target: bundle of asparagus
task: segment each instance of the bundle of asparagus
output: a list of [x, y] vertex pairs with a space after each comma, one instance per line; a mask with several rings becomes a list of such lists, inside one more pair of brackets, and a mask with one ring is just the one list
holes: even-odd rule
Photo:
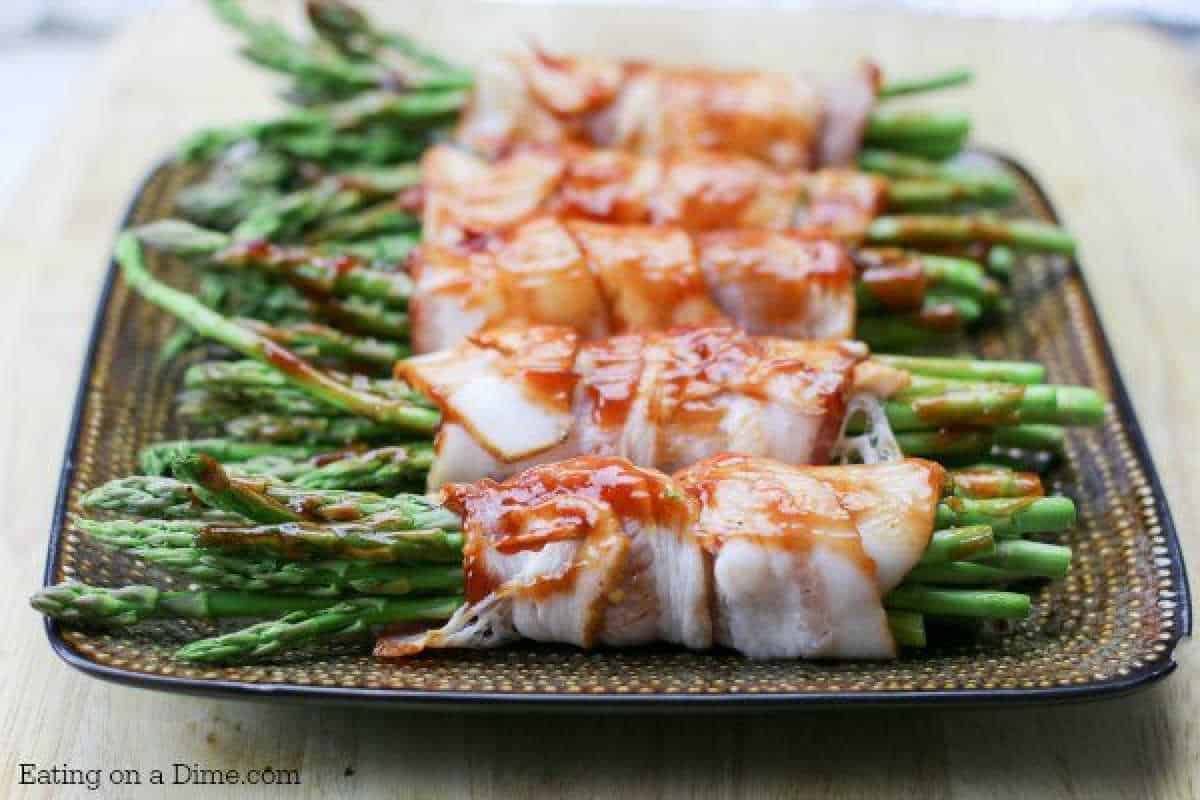
[[[176, 452], [167, 461], [176, 478], [136, 476], [97, 487], [84, 497], [84, 507], [116, 518], [75, 520], [92, 540], [178, 575], [195, 586], [178, 592], [139, 585], [113, 589], [71, 584], [46, 588], [33, 597], [34, 608], [72, 625], [129, 626], [150, 618], [220, 619], [284, 615], [278, 619], [183, 646], [176, 656], [185, 661], [231, 663], [272, 655], [289, 648], [332, 640], [398, 622], [436, 622], [448, 618], [461, 601], [463, 536], [457, 515], [417, 495], [386, 497], [370, 493], [302, 488], [264, 478], [248, 478], [226, 473], [213, 459], [197, 453]], [[925, 618], [1017, 620], [1029, 614], [1029, 595], [996, 588], [1037, 578], [1061, 578], [1070, 566], [1070, 549], [1025, 537], [1062, 532], [1074, 523], [1074, 506], [1067, 498], [1044, 498], [1038, 477], [992, 466], [950, 473], [936, 517], [936, 530], [918, 566], [884, 599], [897, 643], [911, 647], [926, 646]]]

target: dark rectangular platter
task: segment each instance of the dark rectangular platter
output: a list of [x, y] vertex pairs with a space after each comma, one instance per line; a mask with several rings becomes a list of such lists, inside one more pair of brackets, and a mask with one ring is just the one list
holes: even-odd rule
[[[1034, 614], [1005, 630], [955, 638], [892, 662], [750, 661], [730, 652], [696, 653], [662, 647], [587, 652], [549, 645], [520, 645], [497, 650], [430, 654], [398, 664], [382, 663], [352, 646], [288, 655], [250, 666], [219, 668], [189, 666], [170, 659], [181, 638], [211, 634], [212, 625], [177, 623], [131, 632], [93, 633], [46, 625], [52, 647], [67, 663], [93, 676], [131, 686], [177, 692], [257, 699], [290, 698], [428, 708], [456, 707], [495, 710], [536, 706], [649, 710], [794, 708], [836, 705], [968, 705], [1057, 702], [1112, 697], [1147, 686], [1174, 671], [1173, 649], [1191, 630], [1191, 610], [1184, 562], [1161, 484], [1078, 264], [1062, 257], [1030, 257], [1014, 282], [1015, 312], [1007, 324], [970, 341], [971, 350], [988, 357], [1038, 360], [1046, 364], [1052, 382], [1092, 385], [1111, 400], [1102, 429], [1070, 432], [1065, 460], [1049, 474], [1048, 491], [1071, 496], [1080, 507], [1079, 524], [1066, 538], [1076, 555], [1067, 579], [1034, 589]], [[111, 264], [93, 326], [63, 464], [45, 572], [46, 584], [73, 579], [107, 586], [142, 581], [172, 587], [172, 577], [91, 543], [69, 523], [83, 490], [136, 470], [136, 451], [150, 441], [188, 434], [170, 412], [184, 363], [161, 364], [156, 355], [174, 322], [132, 294], [118, 277]], [[125, 224], [136, 224], [171, 215], [174, 194], [194, 175], [169, 162], [149, 175], [132, 202]], [[1054, 221], [1057, 217], [1042, 189], [1024, 167], [1005, 157], [977, 150], [969, 158], [1012, 173], [1022, 188], [1017, 213]], [[152, 256], [151, 268], [177, 286], [191, 279], [184, 265]]]

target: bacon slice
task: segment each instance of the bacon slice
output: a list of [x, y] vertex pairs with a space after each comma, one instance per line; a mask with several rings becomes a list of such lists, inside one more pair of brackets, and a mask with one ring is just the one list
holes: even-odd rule
[[447, 457], [438, 460], [429, 480], [437, 485], [467, 468], [488, 471], [471, 474], [471, 478], [492, 472], [492, 463], [523, 465], [532, 457], [558, 456], [573, 427], [572, 398], [577, 377], [573, 371], [578, 339], [570, 328], [535, 327], [526, 329], [501, 329], [472, 337], [465, 346], [408, 360], [398, 365], [398, 373], [440, 406], [445, 420], [435, 446]]
[[496, 233], [511, 229], [544, 211], [550, 203], [562, 179], [567, 162], [562, 156], [546, 151], [525, 150], [492, 165], [458, 148], [440, 145], [428, 149], [421, 162], [424, 202], [422, 217], [422, 239], [444, 246], [456, 245], [474, 236]]
[[839, 504], [850, 514], [862, 540], [864, 549], [875, 563], [878, 584], [884, 593], [896, 587], [914, 566], [928, 547], [936, 515], [936, 508], [945, 478], [945, 470], [939, 464], [918, 459], [906, 459], [901, 461], [867, 465], [810, 467], [805, 470], [807, 474], [825, 483], [837, 492]]
[[596, 145], [626, 149], [646, 155], [661, 155], [696, 149], [710, 149], [747, 155], [781, 168], [816, 168], [817, 147], [824, 114], [821, 94], [815, 87], [790, 76], [760, 72], [731, 72], [695, 68], [679, 69], [655, 67], [634, 71], [612, 105], [614, 137], [609, 141], [595, 141]]
[[672, 227], [618, 226], [536, 217], [506, 232], [465, 239], [454, 245], [425, 243], [412, 260], [414, 288], [410, 304], [413, 347], [419, 354], [453, 346], [470, 334], [496, 325], [515, 324], [569, 324], [589, 339], [612, 333], [662, 330], [675, 326], [719, 323], [730, 320], [755, 333], [803, 338], [845, 338], [852, 335], [855, 313], [854, 266], [842, 246], [768, 232], [722, 232], [696, 237]]
[[855, 267], [845, 248], [828, 241], [811, 241], [781, 233], [760, 229], [722, 231], [701, 235], [697, 241], [701, 267], [719, 307], [749, 333], [797, 338], [839, 339], [852, 337], [855, 329], [856, 304], [854, 287]]
[[450, 246], [425, 244], [412, 261], [414, 288], [410, 304], [413, 349], [422, 354], [455, 345], [466, 336], [492, 326], [509, 323], [570, 325], [587, 337], [603, 336], [609, 329], [608, 314], [602, 295], [579, 247], [566, 228], [551, 218], [536, 218], [510, 231]]
[[737, 455], [722, 455], [697, 465], [676, 476], [682, 487], [699, 501], [701, 509], [696, 531], [712, 557], [715, 641], [757, 658], [888, 658], [896, 655], [881, 597], [915, 566], [930, 540], [943, 472], [937, 464], [912, 459], [892, 464], [850, 467], [799, 467]]
[[699, 267], [691, 238], [680, 229], [643, 226], [616, 226], [582, 222], [569, 222], [567, 228], [582, 251], [588, 267], [597, 279], [606, 301], [613, 330], [623, 332], [661, 330], [677, 326], [725, 322], [724, 314], [710, 298], [710, 293]]
[[640, 159], [648, 163], [663, 163], [661, 181], [649, 204], [654, 224], [675, 224], [692, 231], [753, 227], [781, 230], [791, 226], [803, 194], [803, 177], [801, 172], [773, 169], [749, 157], [709, 151], [686, 151], [661, 159]]
[[432, 647], [493, 647], [521, 637], [590, 647], [602, 644], [620, 646], [665, 641], [701, 650], [712, 645], [709, 578], [703, 553], [691, 530], [696, 514], [694, 501], [676, 489], [666, 474], [635, 468], [624, 460], [608, 458], [580, 458], [527, 471], [502, 485], [486, 479], [475, 484], [447, 486], [442, 501], [462, 516], [467, 542], [464, 551], [467, 603], [444, 628], [414, 636], [382, 637], [375, 652], [382, 657], [406, 656]]
[[492, 647], [523, 638], [587, 647], [632, 645], [664, 640], [698, 650], [720, 643], [753, 657], [882, 658], [897, 654], [881, 598], [915, 566], [929, 542], [944, 473], [939, 465], [913, 459], [886, 465], [822, 468], [789, 466], [773, 460], [721, 454], [672, 477], [610, 457], [582, 457], [530, 469], [501, 484], [491, 480], [446, 486], [441, 501], [463, 518], [466, 603], [443, 628], [419, 634], [386, 636], [377, 641], [376, 654], [384, 658], [407, 657], [427, 649]]
[[874, 64], [864, 64], [857, 74], [837, 83], [826, 92], [826, 114], [818, 150], [818, 161], [823, 166], [844, 167], [851, 166], [855, 163], [863, 138], [870, 114], [874, 107], [881, 83], [881, 72]]
[[446, 419], [436, 441], [437, 459], [428, 479], [433, 489], [446, 482], [507, 477], [529, 466], [575, 455], [620, 455], [641, 466], [673, 470], [728, 450], [801, 463], [826, 463], [839, 432], [859, 364], [868, 356], [865, 346], [854, 342], [805, 342], [749, 335], [730, 327], [713, 327], [614, 337], [579, 345], [569, 328], [536, 327], [531, 329], [507, 329], [472, 337], [454, 349], [402, 361], [396, 372], [436, 402]]
[[625, 456], [639, 464], [672, 471], [721, 452], [733, 451], [782, 459], [791, 463], [823, 463], [829, 458], [849, 396], [854, 366], [866, 357], [866, 348], [857, 343], [811, 342], [751, 337], [733, 328], [704, 328], [608, 339], [583, 345], [575, 369], [580, 376], [577, 405], [578, 434], [583, 451]]
[[425, 196], [424, 237], [445, 244], [454, 244], [474, 234], [497, 232], [514, 227], [537, 214], [553, 214], [563, 218], [598, 222], [676, 225], [692, 232], [739, 227], [761, 227], [782, 230], [795, 225], [798, 206], [804, 199], [810, 179], [804, 172], [775, 170], [749, 157], [705, 151], [689, 151], [665, 157], [642, 157], [627, 152], [576, 147], [524, 147], [492, 163], [458, 148], [440, 144], [427, 151], [422, 163]]
[[825, 237], [855, 244], [862, 239], [870, 222], [885, 211], [888, 200], [888, 180], [881, 176], [851, 170], [825, 169], [808, 176], [805, 181], [806, 199], [802, 206], [797, 206], [797, 215], [793, 223], [794, 227], [811, 238]]
[[793, 76], [757, 71], [722, 71], [698, 68], [678, 68], [531, 53], [511, 55], [488, 62], [477, 73], [476, 90], [457, 131], [458, 141], [493, 159], [521, 143], [556, 144], [574, 143], [658, 156], [700, 149], [715, 149], [748, 156], [780, 168], [812, 169], [825, 164], [842, 165], [851, 163], [860, 143], [867, 116], [877, 96], [878, 72], [870, 66], [848, 81], [825, 90]]

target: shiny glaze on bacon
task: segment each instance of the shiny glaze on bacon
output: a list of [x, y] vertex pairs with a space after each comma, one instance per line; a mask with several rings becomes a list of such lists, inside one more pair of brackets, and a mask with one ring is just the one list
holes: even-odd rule
[[889, 199], [887, 179], [882, 176], [845, 169], [824, 169], [805, 177], [805, 198], [799, 206], [792, 226], [812, 237], [824, 237], [855, 244], [861, 242], [871, 221], [885, 212]]
[[417, 636], [382, 638], [375, 652], [382, 657], [404, 656], [433, 646], [492, 646], [521, 637], [590, 647], [601, 644], [621, 646], [664, 640], [698, 649], [711, 646], [712, 636], [707, 604], [710, 594], [704, 556], [690, 528], [696, 514], [693, 500], [675, 488], [666, 474], [637, 468], [622, 459], [585, 457], [531, 469], [501, 484], [489, 480], [448, 486], [442, 492], [443, 503], [463, 518], [467, 608], [485, 609], [462, 630], [436, 631]]
[[510, 323], [572, 325], [587, 339], [614, 333], [662, 330], [669, 327], [730, 321], [756, 333], [804, 338], [845, 338], [852, 335], [855, 309], [854, 266], [842, 246], [773, 232], [713, 233], [698, 237], [670, 227], [616, 226], [537, 216], [512, 229], [462, 240], [455, 244], [427, 243], [411, 260], [414, 287], [410, 310], [414, 351], [421, 353], [450, 347], [472, 332]]
[[833, 467], [800, 467], [738, 455], [720, 455], [676, 475], [681, 487], [698, 500], [701, 510], [695, 531], [712, 557], [715, 639], [754, 657], [799, 657], [882, 658], [896, 655], [881, 598], [914, 567], [929, 544], [944, 473], [939, 465], [915, 459], [867, 466]]
[[705, 279], [719, 307], [751, 334], [803, 338], [835, 339], [850, 337], [854, 332], [856, 307], [852, 299], [855, 268], [844, 247], [829, 241], [804, 241], [788, 234], [760, 229], [714, 231], [697, 237], [698, 256]]
[[827, 168], [814, 173], [774, 169], [746, 156], [697, 150], [683, 151], [664, 156], [646, 157], [622, 151], [576, 147], [523, 146], [499, 161], [491, 163], [457, 148], [439, 144], [425, 154], [422, 165], [426, 191], [424, 237], [440, 243], [454, 243], [475, 234], [507, 230], [541, 213], [597, 222], [676, 225], [692, 232], [751, 227], [794, 232], [811, 239], [823, 237], [859, 243], [868, 223], [888, 207], [888, 184], [883, 177], [848, 170]]
[[428, 243], [409, 261], [415, 286], [409, 306], [413, 350], [426, 353], [455, 345], [465, 336], [502, 323], [571, 325], [586, 337], [602, 336], [611, 330], [605, 300], [583, 253], [567, 228], [551, 218], [536, 218], [515, 229], [451, 246]]
[[[720, 452], [735, 451], [778, 458], [791, 463], [824, 463], [829, 456], [867, 349], [859, 343], [803, 341], [751, 336], [731, 327], [711, 327], [622, 336], [581, 343], [571, 328], [507, 328], [471, 337], [453, 349], [400, 362], [396, 372], [440, 407], [444, 420], [436, 442], [437, 458], [429, 475], [430, 487], [485, 477], [504, 478], [532, 465], [583, 454], [620, 455], [641, 466], [674, 470]], [[527, 365], [532, 358], [540, 364], [536, 382], [531, 382]], [[549, 396], [537, 387], [551, 385], [557, 393]]]
[[722, 643], [753, 657], [878, 658], [896, 655], [881, 598], [916, 565], [929, 542], [944, 473], [938, 465], [914, 459], [871, 466], [818, 468], [789, 466], [769, 459], [719, 454], [671, 478], [617, 458], [582, 457], [529, 469], [502, 483], [486, 480], [444, 487], [441, 500], [463, 518], [466, 604], [444, 628], [422, 634], [380, 638], [376, 655], [401, 658], [433, 647], [494, 647], [523, 637], [587, 647], [668, 641], [696, 649]]
[[919, 255], [904, 250], [889, 248], [856, 251], [854, 258], [860, 270], [860, 279], [871, 296], [879, 303], [888, 309], [914, 311], [922, 308], [928, 283], [923, 262]]
[[697, 263], [697, 256], [692, 238], [679, 229], [644, 226], [618, 226], [574, 221], [566, 223], [566, 227], [582, 251], [585, 262], [597, 281], [606, 301], [611, 331], [618, 332], [665, 329], [676, 326], [720, 323], [726, 321], [723, 312], [710, 298], [710, 289]]
[[580, 380], [576, 407], [582, 451], [622, 455], [644, 465], [673, 471], [720, 452], [733, 451], [775, 457], [794, 463], [823, 463], [829, 458], [849, 398], [854, 368], [866, 355], [865, 348], [854, 343], [796, 341], [750, 336], [731, 328], [704, 328], [617, 338], [584, 344], [576, 365]]
[[777, 73], [668, 67], [629, 62], [554, 56], [536, 52], [493, 59], [477, 70], [476, 90], [455, 134], [459, 142], [493, 159], [520, 144], [574, 144], [627, 150], [643, 155], [664, 155], [698, 149], [719, 150], [752, 157], [779, 168], [804, 169], [853, 163], [877, 90], [880, 75], [872, 66], [826, 91], [795, 77]]

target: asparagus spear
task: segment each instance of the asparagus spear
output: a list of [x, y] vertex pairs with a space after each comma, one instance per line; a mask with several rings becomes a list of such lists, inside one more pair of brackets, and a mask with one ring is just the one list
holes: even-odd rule
[[973, 561], [954, 561], [919, 565], [906, 577], [906, 581], [918, 583], [981, 586], [992, 584], [1008, 584], [1032, 578], [1061, 579], [1067, 575], [1071, 559], [1071, 548], [1062, 546], [1021, 540], [999, 542], [992, 556]]
[[865, 170], [878, 173], [897, 179], [929, 181], [962, 187], [992, 202], [1002, 203], [1011, 201], [1017, 194], [1017, 183], [1005, 173], [989, 172], [934, 162], [903, 154], [867, 148], [859, 153], [858, 165]]
[[294, 611], [275, 621], [260, 623], [235, 632], [190, 643], [180, 648], [175, 655], [180, 660], [207, 663], [227, 663], [259, 658], [302, 644], [369, 633], [371, 627], [404, 622], [434, 622], [448, 619], [460, 603], [458, 597], [423, 600], [396, 600], [381, 598], [362, 598], [346, 600], [318, 612], [303, 610]]
[[927, 615], [1005, 619], [1021, 619], [1028, 616], [1031, 608], [1031, 601], [1028, 595], [1013, 592], [933, 588], [916, 585], [902, 585], [889, 592], [884, 601], [887, 608], [919, 612]]
[[410, 527], [410, 516], [385, 511], [361, 522], [322, 526], [303, 523], [289, 523], [249, 527], [210, 525], [197, 534], [198, 546], [239, 554], [270, 555], [288, 559], [303, 560], [350, 559], [378, 562], [445, 561], [461, 559], [462, 534], [439, 529], [415, 530]]
[[919, 376], [1023, 384], [1039, 384], [1045, 381], [1045, 368], [1035, 362], [1029, 362], [887, 355], [876, 354], [871, 357], [881, 363]]
[[[458, 528], [458, 518], [442, 507], [431, 503], [419, 495], [405, 494], [389, 497], [367, 492], [299, 486], [258, 478], [229, 475], [206, 455], [190, 454], [170, 462], [182, 475], [192, 475], [201, 470], [194, 483], [176, 479], [147, 476], [131, 476], [106, 483], [89, 491], [84, 498], [85, 508], [144, 516], [155, 516], [176, 519], [206, 519], [209, 511], [220, 511], [239, 520], [272, 521], [280, 506], [291, 513], [290, 520], [304, 519], [321, 522], [345, 522], [387, 513], [389, 524], [394, 526], [399, 519], [408, 519], [407, 526], [414, 528], [443, 527]], [[259, 504], [267, 506], [266, 510], [258, 511]]]
[[1019, 425], [1015, 426], [1003, 426], [988, 430], [965, 428], [901, 432], [896, 434], [897, 442], [906, 455], [945, 461], [976, 462], [984, 458], [997, 462], [1002, 461], [1001, 455], [1009, 448], [1045, 453], [1046, 463], [1038, 464], [1037, 469], [1050, 466], [1049, 461], [1060, 452], [1065, 435], [1061, 427], [1046, 425]]
[[[248, 213], [233, 230], [233, 238], [239, 241], [266, 239], [278, 242], [299, 239], [314, 225], [319, 225], [323, 219], [352, 213], [372, 202], [393, 197], [398, 193], [419, 183], [419, 169], [414, 165], [406, 164], [384, 170], [357, 170], [327, 177], [308, 187], [263, 203]], [[414, 216], [397, 217], [394, 228], [404, 231], [414, 230], [418, 223]]]
[[1012, 248], [1002, 245], [996, 245], [989, 248], [986, 257], [986, 264], [988, 271], [1003, 281], [1010, 281], [1015, 268], [1016, 254]]
[[263, 240], [235, 242], [233, 237], [219, 232], [206, 230], [180, 220], [162, 220], [135, 228], [136, 235], [149, 246], [191, 259], [202, 259], [207, 263], [228, 268], [250, 268], [287, 281], [305, 292], [342, 296], [357, 296], [402, 308], [406, 307], [412, 290], [411, 280], [405, 273], [384, 271], [372, 268], [353, 256], [323, 256], [308, 248], [279, 246]]
[[178, 394], [176, 412], [180, 417], [199, 424], [219, 424], [246, 412], [317, 417], [343, 417], [343, 413], [303, 393], [288, 389], [264, 389], [260, 387], [243, 387], [234, 392], [216, 392], [205, 389], [186, 390]]
[[926, 647], [927, 639], [923, 615], [918, 612], [894, 609], [887, 609], [887, 615], [889, 628], [898, 646], [917, 648]]
[[225, 512], [209, 508], [188, 484], [173, 479], [150, 476], [133, 476], [125, 478], [116, 479], [86, 492], [81, 498], [81, 505], [88, 510], [117, 512], [139, 516], [154, 516], [172, 519], [184, 518], [188, 519], [214, 517], [221, 518], [228, 516]]
[[176, 478], [187, 483], [201, 500], [208, 506], [258, 522], [270, 523], [299, 521], [311, 517], [305, 508], [293, 509], [270, 495], [263, 484], [255, 486], [243, 479], [231, 479], [216, 461], [204, 454], [187, 454], [172, 461], [171, 468]]
[[241, 52], [249, 59], [267, 68], [294, 75], [306, 84], [318, 84], [336, 97], [377, 86], [385, 78], [377, 66], [354, 62], [332, 53], [318, 51], [290, 37], [283, 28], [270, 22], [253, 20], [236, 0], [210, 0], [210, 5], [217, 17], [247, 37]]
[[280, 415], [264, 413], [253, 413], [226, 419], [219, 427], [227, 436], [237, 439], [289, 445], [304, 445], [327, 449], [331, 447], [344, 447], [367, 441], [394, 440], [396, 432], [394, 427], [359, 417], [307, 417]]
[[996, 543], [990, 527], [985, 525], [974, 525], [935, 531], [921, 560], [921, 565], [933, 565], [973, 559], [994, 554], [996, 550]]
[[[462, 534], [453, 530], [433, 527], [419, 528], [414, 523], [421, 521], [419, 516], [401, 511], [382, 511], [361, 524], [318, 525], [248, 526], [244, 522], [216, 525], [208, 520], [74, 520], [80, 529], [106, 546], [129, 551], [145, 549], [200, 549], [211, 548], [211, 552], [259, 557], [308, 559], [323, 561], [352, 558], [356, 547], [371, 551], [361, 560], [373, 562], [423, 562], [456, 563], [461, 562]], [[435, 526], [448, 512], [443, 508], [429, 512]]]
[[[291, 389], [292, 385], [285, 376], [258, 361], [248, 360], [231, 361], [212, 361], [200, 362], [189, 367], [184, 373], [184, 386], [190, 389], [203, 389], [219, 393], [226, 392], [234, 394], [246, 389], [282, 390]], [[330, 372], [331, 377], [351, 385], [355, 388], [378, 396], [432, 407], [426, 398], [401, 381], [390, 379], [377, 379], [359, 375]]]
[[977, 499], [1044, 496], [1044, 491], [1040, 477], [1036, 473], [1018, 471], [1005, 467], [994, 466], [990, 467], [976, 466], [969, 468], [951, 471], [943, 491], [956, 496]]
[[1075, 243], [1068, 233], [1056, 226], [1031, 220], [1005, 220], [983, 215], [904, 215], [878, 217], [870, 223], [866, 235], [867, 241], [873, 244], [905, 244], [910, 245], [959, 243], [977, 241], [992, 244], [1000, 244], [1020, 249], [1068, 255], [1074, 255]]
[[138, 464], [143, 473], [150, 476], [167, 475], [170, 470], [170, 463], [182, 454], [201, 453], [209, 456], [222, 463], [250, 461], [265, 457], [275, 457], [293, 459], [308, 459], [318, 455], [320, 449], [312, 447], [241, 441], [226, 439], [213, 438], [182, 441], [165, 441], [146, 446], [138, 454]]
[[272, 201], [303, 170], [296, 160], [276, 151], [252, 146], [232, 149], [214, 163], [203, 180], [183, 188], [175, 198], [176, 207], [186, 218], [223, 230], [229, 229], [259, 204]]
[[860, 312], [868, 313], [884, 309], [891, 311], [908, 311], [920, 309], [927, 295], [954, 295], [977, 302], [982, 309], [995, 307], [1001, 295], [1001, 286], [987, 275], [981, 265], [965, 259], [914, 253], [893, 248], [858, 249], [854, 257], [861, 271], [856, 288]]
[[914, 376], [909, 386], [888, 400], [886, 406], [889, 420], [896, 431], [927, 429], [957, 424], [988, 425], [1015, 425], [1025, 423], [1061, 425], [1095, 425], [1103, 421], [1104, 403], [1095, 391], [1083, 387], [1069, 386], [960, 382], [955, 380]]
[[[329, 598], [305, 595], [215, 590], [187, 591], [163, 591], [151, 586], [132, 586], [110, 589], [74, 583], [44, 588], [33, 596], [31, 603], [37, 610], [56, 619], [82, 624], [126, 626], [154, 618], [217, 619], [276, 615], [296, 611], [318, 612], [330, 606]], [[394, 601], [427, 615], [448, 605], [451, 613], [458, 602], [457, 598], [422, 599]], [[372, 598], [344, 601], [344, 603], [371, 602]], [[420, 616], [416, 619], [439, 619], [443, 617]]]
[[956, 69], [921, 78], [911, 78], [888, 82], [880, 88], [879, 97], [884, 99], [960, 86], [970, 82], [973, 76], [969, 69]]
[[996, 538], [1014, 538], [1033, 533], [1048, 533], [1066, 530], [1075, 524], [1076, 512], [1074, 504], [1068, 497], [1038, 497], [974, 499], [954, 496], [943, 499], [937, 510], [937, 528], [976, 525], [988, 525]]
[[[470, 76], [425, 52], [397, 34], [378, 35], [360, 13], [340, 3], [312, 2], [308, 4], [310, 22], [323, 39], [336, 46], [333, 51], [298, 42], [273, 23], [252, 20], [235, 0], [211, 0], [219, 17], [247, 37], [242, 52], [252, 60], [268, 68], [296, 77], [298, 97], [310, 102], [346, 97], [364, 89], [382, 88], [411, 90], [470, 86]], [[386, 48], [405, 57], [406, 63], [397, 64], [384, 60], [378, 50]]]
[[274, 326], [258, 320], [248, 319], [236, 319], [238, 324], [249, 328], [259, 335], [292, 350], [301, 356], [328, 359], [382, 371], [390, 371], [395, 362], [411, 354], [407, 346], [377, 338], [354, 336], [328, 326], [312, 322], [306, 322]]
[[333, 597], [358, 594], [369, 594], [393, 596], [412, 594], [456, 593], [462, 590], [463, 573], [460, 565], [425, 564], [403, 565], [341, 560], [310, 562], [286, 562], [275, 559], [242, 558], [214, 553], [196, 548], [147, 547], [128, 548], [130, 555], [209, 587], [250, 591], [281, 591]]
[[875, 111], [869, 119], [864, 138], [868, 144], [893, 143], [915, 140], [952, 138], [964, 140], [970, 130], [970, 121], [968, 116], [962, 113], [934, 112], [905, 110], [901, 111]]
[[394, 164], [417, 158], [428, 144], [430, 131], [445, 125], [465, 103], [467, 96], [462, 90], [436, 90], [399, 95], [387, 92], [370, 92], [358, 95], [345, 102], [316, 109], [298, 109], [271, 120], [224, 128], [203, 130], [188, 138], [180, 148], [180, 159], [187, 161], [211, 161], [237, 145], [251, 143], [295, 157], [333, 166], [345, 165]]
[[100, 521], [74, 517], [73, 522], [92, 538], [110, 547], [125, 549], [144, 547], [161, 548], [190, 548], [195, 546], [198, 534], [210, 521], [206, 519], [163, 519], [135, 520], [121, 519]]
[[361, 452], [349, 451], [302, 461], [275, 458], [244, 462], [235, 466], [235, 471], [244, 474], [265, 474], [284, 480], [298, 487], [317, 489], [339, 489], [380, 492], [406, 489], [424, 483], [424, 477], [432, 463], [434, 455], [431, 444], [416, 444], [402, 447], [387, 447]]
[[928, 178], [914, 179], [894, 179], [889, 183], [888, 196], [888, 209], [909, 212], [947, 208], [959, 204], [972, 204], [978, 206], [1004, 206], [1011, 202], [1012, 196], [998, 192], [991, 186], [986, 184], [966, 183]]
[[[181, 454], [203, 453], [222, 463], [232, 474], [269, 477], [303, 488], [387, 492], [405, 489], [422, 482], [433, 461], [433, 449], [430, 442], [363, 450], [354, 447], [322, 452], [317, 448], [244, 442], [222, 439], [199, 439], [155, 444], [143, 449], [138, 459], [145, 476], [120, 479], [143, 492], [142, 483], [146, 478], [169, 473], [171, 461]], [[123, 507], [131, 513], [149, 515], [130, 504]]]
[[230, 321], [205, 306], [191, 296], [168, 287], [151, 277], [145, 266], [137, 238], [128, 233], [121, 236], [117, 244], [117, 258], [128, 283], [147, 299], [179, 317], [203, 335], [213, 339], [249, 357], [280, 370], [291, 384], [343, 410], [401, 430], [430, 433], [437, 425], [438, 414], [428, 409], [372, 395], [335, 380], [309, 365], [290, 351], [259, 335]]
[[371, 238], [362, 239], [351, 242], [339, 240], [324, 240], [315, 246], [317, 251], [330, 255], [352, 255], [363, 259], [375, 265], [384, 265], [391, 268], [404, 262], [419, 242], [419, 235], [416, 231], [404, 233], [391, 233]]
[[338, 0], [308, 0], [306, 5], [309, 21], [320, 36], [344, 52], [362, 58], [378, 58], [380, 50], [391, 50], [430, 70], [439, 85], [455, 83], [464, 87], [471, 85], [470, 73], [453, 65], [404, 35], [375, 28], [366, 16], [349, 5]]
[[319, 610], [329, 605], [328, 598], [229, 591], [163, 591], [151, 586], [130, 586], [117, 589], [108, 589], [80, 584], [65, 584], [44, 589], [36, 594], [30, 602], [37, 610], [56, 619], [78, 623], [106, 625], [130, 625], [154, 617], [179, 617], [191, 619], [211, 619], [273, 615], [298, 609]]

